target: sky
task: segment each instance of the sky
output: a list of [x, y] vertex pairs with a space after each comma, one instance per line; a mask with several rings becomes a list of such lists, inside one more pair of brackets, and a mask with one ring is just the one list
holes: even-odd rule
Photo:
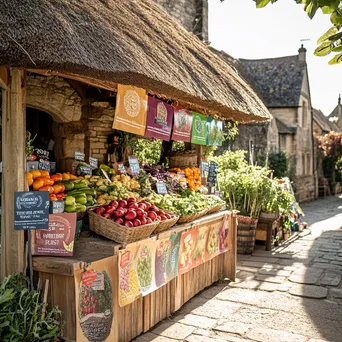
[[[317, 45], [317, 39], [332, 26], [328, 15], [323, 15], [319, 10], [315, 17], [311, 20], [304, 11], [302, 5], [297, 5], [294, 0], [281, 0], [262, 9], [256, 9], [254, 0], [216, 0], [209, 0], [209, 40], [214, 48], [224, 51], [235, 58], [255, 59], [287, 56], [297, 54], [302, 43], [307, 50], [307, 58], [312, 105], [317, 109], [321, 109], [325, 115], [329, 115], [337, 104], [338, 94], [342, 92], [342, 64], [336, 65], [327, 65], [332, 56], [320, 57], [312, 55]], [[302, 38], [311, 40], [301, 42]]]

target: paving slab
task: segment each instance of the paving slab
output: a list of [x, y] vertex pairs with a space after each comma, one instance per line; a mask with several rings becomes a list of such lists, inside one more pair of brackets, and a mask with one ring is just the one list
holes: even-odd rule
[[289, 277], [289, 281], [294, 282], [292, 283], [307, 284], [315, 284], [318, 282], [319, 278], [318, 276], [307, 274], [309, 275], [303, 274], [293, 274]]
[[211, 337], [195, 335], [191, 335], [187, 337], [185, 341], [188, 342], [225, 342], [225, 340], [221, 338], [217, 337]]
[[321, 286], [322, 285], [329, 286], [338, 286], [341, 280], [341, 276], [336, 275], [334, 274], [326, 273], [320, 281]]
[[247, 324], [238, 322], [234, 322], [226, 320], [220, 320], [217, 325], [212, 329], [215, 331], [223, 331], [221, 332], [231, 333], [239, 335], [245, 335], [249, 329], [251, 329], [256, 326], [254, 326], [251, 324]]
[[152, 330], [152, 333], [158, 335], [169, 338], [183, 341], [197, 329], [194, 327], [170, 321], [165, 321], [161, 323], [158, 326]]
[[211, 318], [222, 319], [227, 318], [235, 312], [239, 310], [242, 307], [239, 304], [230, 302], [213, 299], [213, 300], [208, 301], [204, 304], [195, 308], [191, 311], [192, 314], [201, 316], [205, 316]]
[[278, 286], [278, 287], [277, 291], [284, 292], [288, 292], [293, 285], [294, 284], [289, 281], [286, 281], [284, 282]]
[[138, 337], [133, 340], [135, 342], [174, 342], [178, 340], [168, 338], [163, 336], [159, 336], [155, 334], [148, 332]]
[[319, 299], [326, 298], [327, 296], [327, 289], [321, 286], [307, 285], [294, 284], [289, 291], [289, 293], [293, 295], [302, 297]]
[[335, 289], [333, 288], [329, 290], [330, 297], [331, 295], [334, 298], [340, 298], [338, 299], [342, 298], [342, 289]]
[[249, 338], [256, 341], [265, 342], [276, 342], [274, 341], [281, 342], [307, 342], [307, 337], [301, 335], [289, 333], [285, 331], [281, 331], [272, 329], [270, 329], [257, 328], [252, 330], [248, 331], [247, 336]]
[[255, 261], [244, 261], [240, 264], [243, 266], [253, 267], [260, 268], [268, 268], [273, 269], [271, 268], [278, 269], [279, 267], [279, 266], [275, 264], [268, 263]]
[[217, 321], [214, 319], [203, 316], [200, 316], [191, 314], [188, 314], [184, 315], [179, 315], [175, 316], [172, 320], [179, 323], [186, 325], [194, 326], [194, 327], [206, 329], [210, 329], [216, 325]]
[[284, 282], [286, 278], [283, 276], [274, 276], [261, 274], [257, 274], [255, 277], [255, 281], [256, 280], [264, 282], [275, 283], [280, 284]]
[[272, 292], [277, 290], [278, 288], [278, 283], [262, 281], [254, 280], [256, 279], [252, 279], [250, 280], [245, 280], [241, 282], [237, 283], [230, 283], [229, 286], [232, 287], [242, 288], [246, 289], [257, 290]]
[[[217, 341], [242, 342], [251, 342], [251, 340], [240, 337], [238, 337], [235, 335], [231, 335], [231, 334], [219, 331], [209, 330], [200, 329], [196, 329], [194, 332], [188, 339], [193, 336], [196, 336], [197, 338], [202, 337], [206, 337], [211, 339], [209, 340], [203, 340], [201, 341], [208, 342]], [[198, 342], [198, 339], [193, 340], [192, 338], [191, 342], [193, 341]]]
[[287, 270], [283, 270], [265, 269], [261, 268], [258, 272], [258, 274], [268, 275], [275, 276], [289, 277], [290, 276], [292, 272]]

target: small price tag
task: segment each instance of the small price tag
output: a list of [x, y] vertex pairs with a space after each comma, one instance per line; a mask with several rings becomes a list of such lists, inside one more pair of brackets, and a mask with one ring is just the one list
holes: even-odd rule
[[80, 174], [83, 175], [91, 175], [92, 173], [91, 167], [87, 165], [80, 165], [79, 170]]
[[131, 171], [132, 175], [133, 176], [138, 175], [140, 172], [140, 168], [139, 163], [137, 157], [133, 156], [129, 156], [128, 158]]
[[101, 170], [105, 178], [109, 181], [111, 181], [106, 171], [102, 169]]
[[91, 168], [94, 169], [98, 168], [98, 159], [91, 157], [89, 157], [89, 163]]
[[41, 170], [46, 170], [50, 172], [50, 162], [46, 160], [40, 159], [39, 162], [38, 168]]
[[85, 159], [85, 154], [82, 152], [78, 151], [74, 151], [74, 156], [75, 160], [80, 161], [84, 161]]
[[158, 195], [159, 194], [167, 194], [167, 189], [166, 184], [161, 182], [157, 182], [156, 185]]
[[124, 165], [121, 161], [119, 164], [118, 162], [118, 167], [119, 171], [123, 174], [126, 174], [126, 170]]

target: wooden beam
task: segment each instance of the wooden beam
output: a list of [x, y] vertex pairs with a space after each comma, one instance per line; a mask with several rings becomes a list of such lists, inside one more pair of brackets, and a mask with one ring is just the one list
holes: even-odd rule
[[25, 71], [14, 68], [10, 69], [9, 86], [7, 90], [2, 89], [2, 160], [3, 164], [2, 173], [2, 210], [1, 249], [1, 279], [12, 273], [22, 272], [24, 268], [24, 232], [14, 230], [14, 191], [25, 191], [25, 167], [26, 163], [25, 152], [26, 130], [26, 121], [25, 108], [26, 96]]
[[88, 87], [88, 85], [81, 82], [70, 79], [67, 79], [67, 81], [71, 87], [75, 90], [82, 100], [86, 99], [86, 95]]
[[7, 90], [9, 89], [9, 80], [8, 69], [5, 67], [0, 67], [0, 88]]

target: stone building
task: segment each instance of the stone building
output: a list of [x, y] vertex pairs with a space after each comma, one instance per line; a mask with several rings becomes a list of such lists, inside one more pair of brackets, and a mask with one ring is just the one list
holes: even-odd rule
[[[342, 110], [341, 95], [339, 95], [338, 102], [337, 106], [335, 108], [329, 116], [329, 119], [331, 122], [336, 124], [338, 130], [341, 131], [342, 131]], [[335, 129], [337, 132], [336, 128], [335, 126]]]

